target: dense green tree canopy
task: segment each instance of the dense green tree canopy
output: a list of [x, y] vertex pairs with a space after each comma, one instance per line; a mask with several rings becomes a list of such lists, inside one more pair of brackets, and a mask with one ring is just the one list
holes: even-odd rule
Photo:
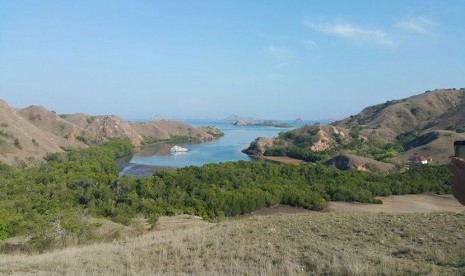
[[260, 162], [230, 162], [215, 164], [208, 164], [201, 167], [192, 166], [169, 172], [157, 172], [152, 177], [136, 178], [129, 176], [118, 176], [118, 167], [114, 159], [131, 154], [131, 145], [128, 141], [111, 140], [105, 146], [48, 155], [47, 162], [40, 165], [22, 168], [0, 165], [0, 240], [16, 236], [28, 236], [32, 247], [45, 249], [49, 240], [56, 238], [49, 234], [51, 229], [59, 230], [82, 239], [91, 233], [92, 225], [84, 218], [93, 217], [104, 217], [127, 225], [134, 217], [145, 217], [153, 225], [159, 215], [171, 215], [183, 213], [198, 215], [211, 220], [219, 220], [226, 216], [232, 216], [249, 213], [264, 207], [281, 203], [316, 210], [324, 208], [327, 201], [334, 200], [381, 203], [375, 196], [386, 196], [394, 194], [421, 193], [425, 192], [446, 193], [449, 189], [447, 183], [448, 173], [447, 168], [439, 166], [413, 166], [407, 172], [387, 175], [370, 174], [353, 170], [346, 172], [320, 165], [283, 165]]

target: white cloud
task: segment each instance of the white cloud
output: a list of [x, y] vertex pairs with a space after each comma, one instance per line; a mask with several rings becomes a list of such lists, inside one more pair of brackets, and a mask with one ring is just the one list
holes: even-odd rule
[[304, 40], [306, 41], [301, 42], [305, 45], [310, 49], [314, 49], [318, 48], [318, 44], [315, 41], [311, 40]]
[[431, 33], [429, 29], [427, 29], [435, 25], [435, 23], [429, 19], [428, 19], [424, 17], [417, 17], [415, 18], [414, 18], [397, 22], [395, 26], [399, 28], [403, 29], [407, 31], [412, 32], [423, 34], [429, 34]]
[[277, 59], [282, 60], [290, 60], [295, 58], [295, 54], [290, 50], [287, 48], [279, 46], [273, 46], [273, 45], [268, 47], [267, 51], [269, 54]]
[[327, 34], [332, 35], [346, 39], [352, 41], [359, 43], [373, 43], [378, 44], [383, 46], [392, 47], [396, 44], [392, 41], [387, 34], [379, 30], [364, 29], [352, 26], [347, 24], [325, 25], [318, 25], [307, 22], [304, 22], [306, 26], [316, 31]]

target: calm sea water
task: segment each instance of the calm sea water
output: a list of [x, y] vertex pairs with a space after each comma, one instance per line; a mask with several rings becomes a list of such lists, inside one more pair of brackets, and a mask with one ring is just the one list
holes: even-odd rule
[[[252, 159], [240, 150], [247, 148], [254, 139], [258, 137], [270, 137], [277, 136], [280, 132], [289, 130], [289, 128], [263, 127], [249, 126], [234, 126], [231, 122], [225, 121], [195, 120], [183, 120], [182, 122], [186, 123], [195, 127], [204, 126], [214, 126], [223, 131], [226, 135], [215, 141], [197, 144], [187, 143], [176, 144], [186, 148], [190, 150], [186, 154], [172, 155], [170, 150], [175, 144], [167, 143], [150, 146], [136, 152], [130, 162], [122, 169], [121, 174], [126, 174], [139, 176], [152, 174], [149, 166], [166, 167], [183, 167], [193, 165], [199, 166], [208, 163], [216, 163], [229, 161], [250, 160]], [[315, 121], [306, 121], [302, 122], [282, 121], [297, 127], [317, 122]]]

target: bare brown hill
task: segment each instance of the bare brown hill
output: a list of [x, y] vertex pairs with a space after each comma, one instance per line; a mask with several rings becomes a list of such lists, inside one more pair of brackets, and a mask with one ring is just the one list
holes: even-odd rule
[[81, 135], [83, 131], [82, 128], [63, 119], [54, 113], [41, 106], [30, 105], [30, 106], [19, 110], [19, 114], [37, 127], [47, 132], [50, 132], [58, 136], [66, 139], [77, 144], [75, 146], [85, 146], [82, 142], [76, 140], [77, 136]]
[[441, 89], [430, 91], [404, 99], [391, 101], [381, 104], [368, 107], [358, 114], [331, 124], [340, 127], [351, 128], [358, 126], [362, 127], [361, 134], [369, 136], [375, 134], [382, 136], [391, 141], [401, 141], [405, 150], [392, 160], [396, 162], [406, 162], [414, 156], [419, 155], [427, 157], [439, 163], [449, 163], [449, 156], [453, 154], [452, 146], [454, 141], [465, 139], [465, 93], [465, 89], [460, 89]]
[[174, 121], [166, 120], [159, 120], [161, 121], [141, 122], [131, 122], [130, 124], [141, 136], [149, 138], [168, 139], [173, 136], [184, 137], [190, 137], [193, 139], [201, 141], [207, 141], [212, 140], [219, 137], [223, 135], [223, 133], [217, 129], [213, 127], [207, 127], [195, 128], [189, 125], [182, 123]]
[[79, 143], [74, 143], [56, 135], [54, 133], [46, 131], [33, 124], [22, 116], [20, 112], [8, 106], [4, 101], [0, 100], [0, 162], [8, 164], [17, 164], [27, 160], [32, 161], [31, 157], [38, 160], [43, 158], [47, 153], [63, 151], [63, 148], [86, 146]]
[[395, 139], [398, 134], [414, 131], [420, 133], [433, 129], [445, 129], [450, 126], [465, 129], [465, 121], [463, 120], [465, 113], [465, 89], [437, 89], [439, 90], [430, 91], [401, 100], [388, 101], [385, 103], [367, 107], [358, 114], [333, 123], [330, 125], [349, 129], [355, 126], [362, 126], [365, 134], [377, 133], [387, 138]]
[[84, 138], [89, 140], [89, 142], [98, 144], [106, 142], [110, 138], [125, 138], [130, 140], [132, 144], [136, 147], [140, 146], [143, 139], [142, 135], [135, 130], [130, 124], [117, 116], [113, 115], [102, 115], [98, 116], [88, 116], [86, 119], [87, 124], [84, 129]]
[[430, 91], [404, 99], [389, 101], [385, 103], [367, 107], [358, 114], [333, 123], [329, 126], [307, 126], [284, 133], [272, 139], [256, 139], [245, 152], [253, 154], [261, 154], [275, 156], [289, 156], [310, 161], [315, 160], [327, 160], [328, 156], [334, 157], [340, 154], [348, 154], [333, 160], [327, 164], [344, 163], [350, 167], [365, 167], [356, 165], [361, 162], [353, 162], [355, 155], [369, 159], [373, 162], [362, 162], [374, 167], [375, 159], [382, 162], [404, 163], [418, 155], [424, 156], [432, 161], [443, 164], [449, 162], [449, 157], [453, 152], [453, 141], [458, 140], [465, 140], [465, 87], [460, 89], [441, 89]]
[[339, 169], [343, 170], [356, 169], [361, 171], [374, 172], [388, 173], [394, 168], [393, 164], [382, 162], [368, 158], [355, 155], [351, 154], [343, 154], [336, 156], [329, 160], [323, 163], [328, 166], [333, 166]]
[[58, 115], [40, 106], [32, 105], [20, 110], [9, 107], [5, 102], [0, 100], [0, 162], [10, 164], [18, 163], [33, 159], [41, 161], [47, 153], [58, 152], [68, 148], [78, 148], [101, 144], [112, 138], [120, 138], [129, 139], [134, 146], [138, 147], [145, 143], [167, 140], [174, 137], [198, 141], [208, 141], [220, 137], [224, 134], [215, 127], [204, 127], [196, 128], [182, 123], [165, 120], [149, 122], [133, 123], [127, 122], [115, 115], [107, 115], [91, 116], [83, 113]]

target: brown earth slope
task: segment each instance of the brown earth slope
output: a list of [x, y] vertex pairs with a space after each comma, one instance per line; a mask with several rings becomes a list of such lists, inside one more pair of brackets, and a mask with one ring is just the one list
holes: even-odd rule
[[323, 163], [327, 166], [333, 166], [339, 169], [343, 170], [356, 169], [361, 171], [376, 172], [387, 173], [391, 171], [395, 166], [392, 164], [382, 162], [369, 158], [358, 156], [351, 154], [341, 154]]
[[465, 130], [465, 121], [462, 119], [465, 114], [465, 89], [437, 89], [439, 90], [430, 91], [404, 99], [389, 101], [385, 103], [367, 107], [358, 114], [333, 123], [330, 125], [349, 129], [354, 126], [363, 126], [366, 133], [373, 131], [391, 139], [402, 133], [413, 131], [420, 132], [435, 129], [446, 129], [452, 122], [456, 123], [456, 127], [463, 127]]
[[72, 142], [76, 142], [76, 146], [84, 146], [83, 143], [76, 140], [77, 136], [81, 135], [84, 130], [80, 127], [63, 119], [54, 113], [41, 106], [30, 105], [30, 106], [19, 110], [19, 114], [37, 127], [47, 132], [50, 132], [58, 136], [66, 139]]
[[340, 127], [351, 128], [355, 126], [362, 126], [361, 134], [368, 136], [376, 134], [386, 138], [390, 141], [394, 141], [401, 136], [410, 137], [404, 144], [406, 151], [392, 160], [396, 162], [405, 162], [416, 155], [421, 155], [440, 163], [449, 163], [449, 158], [453, 153], [453, 142], [457, 140], [465, 140], [465, 89], [441, 89], [430, 91], [401, 100], [389, 101], [383, 104], [368, 107], [358, 114], [331, 124]]
[[128, 138], [135, 147], [139, 147], [149, 138], [153, 140], [167, 140], [174, 136], [179, 136], [198, 141], [208, 141], [220, 137], [224, 134], [215, 127], [204, 127], [196, 128], [182, 123], [165, 120], [149, 122], [133, 123], [127, 122], [115, 115], [107, 115], [91, 116], [83, 113], [58, 115], [40, 106], [30, 106], [19, 110], [9, 107], [5, 102], [0, 100], [0, 163], [17, 164], [29, 160], [29, 162], [33, 160], [41, 161], [46, 154], [61, 151], [68, 148], [78, 148], [101, 144], [112, 138]]
[[61, 151], [65, 148], [86, 146], [82, 144], [73, 142], [58, 136], [51, 132], [46, 131], [33, 124], [22, 116], [20, 112], [8, 106], [4, 101], [0, 100], [0, 162], [8, 164], [18, 164], [27, 159], [33, 161], [29, 158], [41, 159], [49, 152], [57, 152]]
[[207, 141], [212, 140], [219, 137], [223, 135], [223, 133], [217, 129], [212, 127], [207, 127], [195, 128], [189, 125], [182, 123], [174, 121], [166, 120], [159, 120], [161, 121], [139, 122], [131, 122], [130, 124], [141, 136], [146, 137], [154, 137], [160, 139], [168, 139], [173, 136], [191, 137], [196, 140], [203, 141]]
[[[264, 154], [267, 148], [273, 147], [275, 153], [277, 148], [295, 147], [312, 152], [319, 152], [323, 151], [332, 156], [349, 153], [395, 163], [404, 163], [416, 155], [422, 155], [435, 162], [443, 164], [449, 162], [449, 156], [453, 154], [453, 142], [457, 140], [465, 140], [465, 88], [459, 89], [441, 89], [430, 91], [404, 99], [389, 101], [385, 103], [371, 106], [366, 108], [357, 114], [333, 123], [329, 126], [305, 126], [282, 134], [278, 137], [267, 139], [260, 138], [255, 140], [245, 152], [252, 154]], [[349, 160], [346, 164], [351, 166]], [[385, 163], [380, 166], [386, 167]]]

